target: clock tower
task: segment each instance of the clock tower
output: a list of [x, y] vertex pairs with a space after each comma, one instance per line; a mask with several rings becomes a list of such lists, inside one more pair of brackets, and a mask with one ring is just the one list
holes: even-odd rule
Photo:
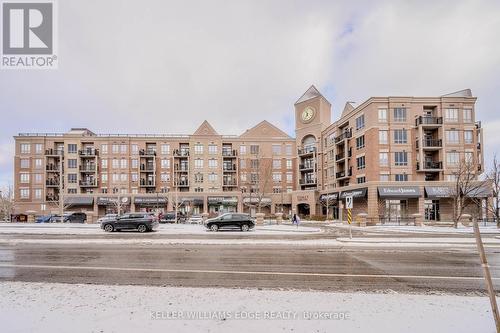
[[298, 188], [302, 190], [316, 190], [321, 189], [322, 182], [321, 173], [319, 172], [323, 157], [321, 153], [322, 137], [322, 131], [328, 127], [331, 123], [331, 103], [312, 85], [297, 101], [294, 105], [295, 110], [296, 143], [298, 154], [299, 184]]

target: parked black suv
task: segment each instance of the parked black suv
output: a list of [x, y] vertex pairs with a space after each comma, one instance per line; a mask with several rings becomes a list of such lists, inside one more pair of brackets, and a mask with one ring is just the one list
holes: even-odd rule
[[256, 226], [253, 218], [250, 215], [241, 213], [226, 213], [215, 218], [209, 219], [205, 221], [205, 226], [212, 231], [217, 231], [224, 228], [237, 228], [243, 231], [248, 231]]
[[64, 222], [75, 223], [85, 223], [87, 219], [87, 215], [85, 213], [81, 212], [74, 212], [76, 213], [72, 213], [66, 216], [64, 216]]
[[104, 231], [109, 232], [123, 230], [127, 229], [130, 230], [135, 229], [142, 233], [147, 231], [151, 231], [156, 230], [159, 224], [157, 218], [153, 215], [149, 213], [128, 213], [120, 216], [115, 219], [101, 222], [101, 227]]

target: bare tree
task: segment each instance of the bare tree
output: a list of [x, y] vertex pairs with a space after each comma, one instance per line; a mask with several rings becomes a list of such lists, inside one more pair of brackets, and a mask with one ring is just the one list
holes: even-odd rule
[[8, 186], [0, 190], [0, 212], [5, 222], [9, 221], [13, 210], [14, 203], [13, 190], [12, 186]]
[[484, 182], [478, 181], [477, 172], [477, 166], [472, 159], [462, 159], [459, 164], [458, 167], [454, 173], [455, 179], [453, 183], [453, 187], [450, 191], [450, 197], [453, 201], [453, 217], [454, 227], [457, 228], [460, 219], [464, 213], [465, 208], [472, 203], [477, 204], [477, 201], [473, 198], [481, 191], [484, 186]]
[[486, 175], [486, 180], [490, 183], [492, 190], [492, 200], [487, 200], [487, 208], [493, 215], [496, 223], [500, 228], [500, 163], [497, 158], [496, 153], [493, 159], [493, 163], [491, 168]]
[[249, 207], [256, 207], [258, 212], [261, 213], [262, 207], [271, 206], [271, 201], [267, 197], [272, 191], [273, 184], [272, 171], [272, 159], [270, 158], [263, 157], [261, 153], [254, 154], [254, 158], [251, 162], [251, 173], [250, 177], [244, 185], [249, 189], [243, 198], [248, 198], [247, 202], [244, 204]]
[[328, 222], [329, 218], [330, 212], [329, 208], [333, 206], [333, 204], [337, 202], [338, 200], [338, 195], [327, 194], [326, 193], [320, 201], [321, 206], [326, 208], [326, 219]]

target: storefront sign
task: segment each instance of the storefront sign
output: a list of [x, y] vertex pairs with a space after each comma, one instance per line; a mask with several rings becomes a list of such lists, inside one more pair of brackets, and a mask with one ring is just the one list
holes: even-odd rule
[[[259, 198], [255, 197], [250, 198], [248, 197], [243, 199], [243, 203], [249, 204], [248, 203], [254, 204], [258, 204], [259, 202]], [[261, 205], [267, 204], [271, 204], [272, 201], [271, 198], [262, 198], [260, 202]]]
[[341, 199], [345, 199], [346, 197], [351, 196], [354, 198], [359, 198], [366, 197], [367, 192], [367, 188], [361, 188], [359, 189], [352, 190], [346, 191], [342, 191], [340, 195], [340, 196]]
[[235, 206], [236, 206], [238, 202], [238, 201], [237, 197], [231, 197], [215, 196], [211, 196], [213, 197], [208, 197], [208, 204], [211, 205], [225, 205], [230, 206], [228, 205]]
[[324, 194], [320, 195], [319, 199], [321, 202], [332, 201], [338, 200], [339, 193], [333, 193], [329, 194]]
[[166, 197], [162, 197], [161, 196], [157, 197], [135, 197], [134, 199], [134, 203], [137, 204], [165, 204], [169, 201], [168, 200]]
[[297, 198], [297, 202], [308, 202], [309, 200], [309, 196], [307, 195], [298, 195]]
[[448, 186], [425, 186], [425, 191], [427, 198], [448, 198], [452, 196], [454, 192], [453, 188]]
[[94, 201], [93, 197], [86, 197], [79, 196], [81, 197], [68, 197], [64, 198], [64, 204], [67, 205], [93, 205], [93, 201]]
[[201, 197], [182, 197], [177, 199], [177, 202], [181, 204], [188, 205], [186, 204], [199, 205], [203, 205], [204, 203], [204, 199]]
[[117, 203], [118, 198], [123, 206], [130, 203], [130, 197], [119, 197], [121, 198], [115, 197], [98, 197], [97, 200], [97, 205], [116, 205]]
[[380, 197], [387, 198], [416, 198], [420, 197], [420, 190], [418, 186], [390, 186], [388, 187], [378, 187], [378, 192]]

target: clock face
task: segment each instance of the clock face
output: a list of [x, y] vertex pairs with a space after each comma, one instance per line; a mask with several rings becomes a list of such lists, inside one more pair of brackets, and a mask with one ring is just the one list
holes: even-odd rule
[[303, 111], [301, 116], [303, 121], [306, 122], [310, 121], [314, 116], [315, 112], [315, 110], [311, 107], [306, 107]]

